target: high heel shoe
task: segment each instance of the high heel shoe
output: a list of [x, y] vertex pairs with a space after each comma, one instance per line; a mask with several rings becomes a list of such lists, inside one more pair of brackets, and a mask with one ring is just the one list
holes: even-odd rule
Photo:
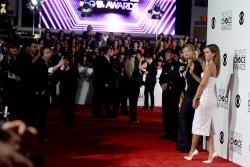
[[202, 162], [204, 163], [212, 163], [214, 158], [218, 156], [217, 152], [214, 152], [211, 157], [211, 158], [205, 161]]
[[194, 156], [198, 154], [198, 150], [196, 148], [195, 151], [190, 155], [192, 156], [186, 156], [184, 157], [185, 159], [190, 161], [191, 160], [192, 160]]

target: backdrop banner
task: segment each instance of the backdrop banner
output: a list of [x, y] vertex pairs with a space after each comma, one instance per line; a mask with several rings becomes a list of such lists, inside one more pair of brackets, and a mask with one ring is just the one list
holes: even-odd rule
[[216, 132], [215, 139], [215, 148], [220, 156], [243, 166], [250, 166], [250, 160], [249, 162], [250, 152], [250, 89], [249, 78], [248, 78], [250, 71], [248, 63], [250, 47], [248, 40], [250, 36], [250, 0], [244, 0], [236, 1], [234, 0], [209, 0], [208, 9], [207, 40], [207, 44], [216, 44], [219, 46], [221, 55], [221, 71], [216, 84], [217, 102], [217, 113], [216, 111], [213, 118]]

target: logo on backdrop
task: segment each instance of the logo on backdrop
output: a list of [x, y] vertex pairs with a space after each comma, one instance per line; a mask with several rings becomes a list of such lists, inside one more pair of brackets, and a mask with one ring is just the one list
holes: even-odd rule
[[224, 142], [224, 135], [223, 131], [221, 131], [219, 137], [220, 143], [223, 144]]
[[226, 52], [223, 56], [223, 65], [226, 66], [227, 64], [227, 56]]
[[230, 142], [230, 149], [231, 151], [236, 153], [240, 155], [242, 154], [242, 150], [243, 136], [241, 133], [236, 133], [238, 132], [231, 131]]
[[218, 106], [219, 108], [228, 109], [229, 104], [228, 101], [229, 90], [227, 89], [219, 89], [218, 92], [218, 99], [217, 97], [218, 102]]
[[250, 114], [250, 93], [248, 93], [248, 114]]
[[234, 66], [234, 70], [244, 70], [242, 71], [246, 70], [246, 49], [242, 49], [240, 50], [235, 50], [234, 53], [234, 61], [233, 59]]
[[233, 14], [231, 9], [230, 11], [226, 11], [222, 12], [221, 16], [222, 16], [221, 23], [222, 27], [221, 25], [221, 30], [225, 31], [228, 30], [232, 30], [232, 26]]
[[216, 20], [214, 16], [211, 21], [211, 28], [214, 29], [216, 24]]
[[235, 100], [235, 105], [238, 109], [240, 107], [241, 101], [240, 95], [238, 95], [240, 94], [236, 95]]
[[239, 23], [241, 26], [244, 22], [244, 12], [242, 10], [239, 15]]

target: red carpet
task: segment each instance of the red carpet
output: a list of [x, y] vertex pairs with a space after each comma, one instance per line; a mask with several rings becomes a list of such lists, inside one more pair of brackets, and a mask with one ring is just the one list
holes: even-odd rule
[[154, 111], [138, 111], [138, 118], [141, 123], [133, 124], [128, 122], [129, 118], [121, 115], [116, 119], [95, 119], [91, 117], [91, 108], [86, 106], [77, 106], [77, 113], [76, 128], [63, 128], [60, 126], [58, 109], [50, 109], [48, 121], [47, 132], [48, 142], [41, 142], [27, 146], [29, 147], [25, 149], [32, 153], [41, 153], [44, 158], [46, 167], [175, 167], [182, 166], [189, 167], [193, 166], [200, 167], [205, 166], [235, 167], [239, 166], [221, 158], [216, 158], [213, 164], [209, 165], [201, 162], [207, 158], [208, 153], [200, 149], [199, 155], [192, 161], [188, 161], [183, 158], [188, 153], [178, 153], [175, 148], [175, 143], [167, 140], [163, 140], [159, 138], [163, 131], [161, 120], [161, 110], [157, 109]]

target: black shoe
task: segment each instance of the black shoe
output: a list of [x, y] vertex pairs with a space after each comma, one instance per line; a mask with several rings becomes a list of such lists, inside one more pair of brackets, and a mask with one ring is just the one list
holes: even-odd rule
[[112, 114], [108, 114], [107, 116], [106, 114], [106, 118], [117, 118], [117, 115]]
[[74, 128], [75, 126], [76, 125], [72, 122], [69, 122], [68, 125], [69, 128]]
[[169, 140], [173, 141], [171, 142], [176, 142], [176, 139], [173, 138]]
[[145, 107], [145, 106], [140, 109], [144, 110], [148, 110], [148, 107]]
[[162, 135], [161, 137], [160, 135], [160, 138], [166, 140], [170, 140], [172, 138], [166, 135]]
[[47, 142], [48, 140], [48, 138], [40, 137], [38, 137], [38, 141], [43, 142]]
[[93, 115], [93, 117], [99, 119], [100, 118], [104, 118], [106, 117], [102, 114], [98, 114], [100, 115]]
[[137, 120], [135, 121], [130, 121], [130, 123], [135, 123], [136, 124], [140, 122], [141, 121]]
[[127, 112], [122, 112], [122, 115], [129, 115], [129, 113]]
[[151, 107], [150, 110], [153, 111], [155, 109]]

